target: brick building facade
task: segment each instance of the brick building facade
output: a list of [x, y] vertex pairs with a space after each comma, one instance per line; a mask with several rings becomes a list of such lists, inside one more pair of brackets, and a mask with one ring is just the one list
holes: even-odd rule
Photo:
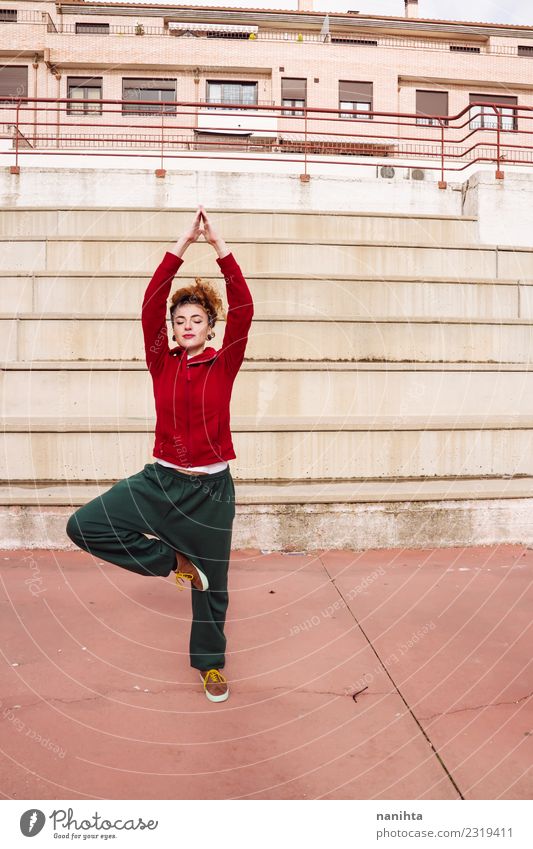
[[[23, 138], [36, 145], [81, 144], [80, 138], [90, 139], [90, 146], [159, 145], [162, 123], [167, 144], [190, 149], [246, 143], [250, 149], [297, 149], [303, 137], [304, 109], [332, 110], [326, 113], [307, 112], [306, 138], [334, 151], [352, 153], [408, 154], [440, 140], [443, 117], [449, 153], [463, 155], [472, 143], [471, 130], [478, 146], [493, 143], [498, 120], [503, 142], [529, 158], [521, 146], [530, 144], [533, 120], [517, 106], [533, 107], [533, 27], [431, 20], [420, 18], [424, 5], [409, 0], [397, 18], [352, 12], [328, 14], [308, 8], [313, 0], [301, 0], [299, 10], [242, 9], [109, 2], [30, 0], [15, 0], [0, 9], [0, 87], [2, 136], [12, 133], [16, 98], [68, 98], [82, 102], [21, 110], [19, 120]], [[379, 112], [408, 113], [412, 118], [379, 117]], [[445, 121], [475, 103], [460, 121]], [[492, 107], [483, 103], [499, 102], [499, 119]]]

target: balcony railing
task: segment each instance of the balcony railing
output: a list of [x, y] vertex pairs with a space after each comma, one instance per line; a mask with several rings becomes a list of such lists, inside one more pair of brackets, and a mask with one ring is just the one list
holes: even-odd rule
[[[214, 38], [230, 40], [235, 48], [237, 41], [271, 41], [287, 43], [300, 43], [327, 44], [342, 48], [358, 46], [362, 50], [371, 50], [376, 47], [435, 51], [449, 53], [458, 51], [472, 54], [472, 60], [477, 55], [490, 55], [519, 56], [517, 45], [492, 44], [488, 41], [474, 42], [426, 38], [410, 38], [389, 35], [383, 36], [371, 31], [350, 32], [343, 30], [326, 34], [294, 31], [271, 31], [261, 29], [247, 38], [242, 38], [242, 34], [220, 31], [221, 33], [192, 31], [188, 34], [177, 35], [175, 30], [171, 31], [168, 27], [159, 25], [111, 24], [106, 32], [76, 33], [76, 24], [63, 24], [59, 32], [53, 21], [49, 19], [46, 31], [64, 35], [75, 35], [81, 38], [87, 34], [104, 38], [111, 36], [166, 37], [189, 40], [195, 38], [212, 41]], [[30, 23], [42, 22], [29, 19], [23, 22]], [[41, 13], [24, 13], [37, 15]]]
[[[226, 152], [243, 154], [242, 158], [302, 162], [307, 175], [307, 163], [321, 161], [310, 157], [322, 156], [331, 164], [339, 162], [335, 157], [344, 156], [342, 163], [370, 164], [374, 167], [383, 159], [394, 159], [395, 167], [413, 167], [413, 160], [426, 169], [439, 172], [439, 185], [445, 187], [444, 171], [461, 172], [478, 162], [495, 163], [497, 177], [503, 176], [502, 163], [533, 165], [533, 107], [518, 105], [512, 107], [513, 132], [508, 128], [509, 106], [496, 103], [472, 103], [456, 115], [432, 116], [438, 125], [419, 124], [420, 115], [409, 113], [310, 108], [280, 106], [216, 104], [223, 111], [209, 112], [211, 125], [202, 127], [206, 106], [205, 101], [175, 102], [175, 115], [164, 114], [169, 102], [161, 103], [159, 115], [154, 101], [135, 101], [140, 109], [149, 106], [156, 111], [134, 121], [132, 115], [123, 113], [123, 106], [132, 104], [132, 100], [100, 100], [101, 114], [68, 115], [72, 105], [94, 107], [95, 100], [39, 98], [14, 98], [0, 102], [0, 121], [10, 125], [14, 149], [1, 151], [5, 157], [15, 157], [14, 169], [18, 171], [20, 159], [25, 155], [53, 155], [89, 152], [95, 155], [132, 156], [159, 156], [161, 173], [164, 161], [193, 156], [222, 158]], [[476, 119], [481, 107], [485, 116], [492, 110], [495, 118], [481, 127]], [[340, 118], [340, 114], [352, 114], [354, 120]]]
[[15, 24], [34, 24], [45, 23], [48, 17], [47, 13], [43, 13], [39, 11], [15, 9], [16, 15], [13, 17], [7, 13], [13, 10], [1, 10], [5, 13], [0, 18], [0, 23]]
[[200, 99], [198, 103], [202, 104], [204, 109], [219, 111], [223, 111], [229, 109], [235, 109], [255, 107], [260, 109], [265, 106], [275, 106], [275, 102], [272, 100], [259, 100], [254, 103], [246, 103], [243, 101], [238, 101], [224, 102], [224, 104], [212, 100]]

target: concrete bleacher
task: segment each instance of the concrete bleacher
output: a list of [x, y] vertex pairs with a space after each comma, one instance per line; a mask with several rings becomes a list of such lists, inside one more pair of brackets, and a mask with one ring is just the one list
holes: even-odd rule
[[[232, 421], [237, 460], [231, 461], [238, 503], [234, 540], [237, 547], [301, 549], [521, 541], [526, 535], [533, 488], [530, 447], [533, 430], [533, 382], [529, 365], [533, 322], [533, 249], [479, 244], [477, 218], [443, 215], [211, 209], [211, 213], [242, 268], [254, 296], [255, 313], [246, 359], [233, 390]], [[0, 506], [4, 547], [69, 547], [63, 526], [72, 509], [152, 461], [154, 410], [151, 379], [145, 367], [140, 312], [144, 290], [155, 267], [190, 219], [194, 209], [17, 207], [1, 209], [0, 316], [1, 320], [3, 448], [0, 461]], [[197, 274], [224, 285], [212, 248], [201, 242], [190, 247], [173, 286], [188, 284]], [[216, 326], [215, 348], [222, 341], [224, 322]]]

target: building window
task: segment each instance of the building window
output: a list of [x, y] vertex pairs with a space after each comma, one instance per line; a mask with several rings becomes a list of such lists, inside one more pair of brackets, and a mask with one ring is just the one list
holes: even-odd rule
[[[369, 82], [361, 82], [341, 80], [339, 83], [339, 117], [350, 119], [372, 119], [373, 99], [373, 83]], [[343, 110], [355, 110], [366, 114], [352, 114]]]
[[282, 98], [282, 104], [283, 108], [281, 114], [291, 117], [304, 117], [305, 99], [298, 99]]
[[102, 96], [102, 78], [67, 77], [67, 98], [83, 101], [95, 101], [89, 102], [71, 103], [67, 104], [67, 115], [76, 115], [101, 114], [102, 110], [101, 102]]
[[486, 103], [494, 103], [500, 115], [499, 122], [500, 130], [513, 131], [517, 130], [517, 112], [512, 107], [517, 105], [517, 97], [501, 96], [497, 94], [484, 95], [476, 94], [470, 94], [470, 103], [480, 102], [480, 105], [470, 108], [470, 129], [476, 129], [480, 128], [489, 129], [497, 129], [498, 125], [498, 119], [497, 114], [492, 105], [483, 105]]
[[[416, 124], [421, 125], [440, 126], [441, 120], [435, 116], [443, 116], [448, 114], [448, 92], [436, 91], [416, 90]], [[445, 126], [448, 124], [448, 120], [442, 121]]]
[[475, 53], [479, 54], [482, 48], [473, 46], [465, 45], [450, 45], [449, 49], [452, 52], [471, 53]]
[[128, 101], [153, 101], [153, 104], [147, 103], [140, 105], [136, 103], [122, 103], [122, 114], [132, 114], [141, 115], [157, 113], [171, 114], [176, 115], [176, 79], [124, 78], [122, 99]]
[[533, 56], [533, 45], [518, 45], [518, 55], [529, 56]]
[[4, 9], [0, 9], [0, 22], [17, 22], [17, 10]]
[[28, 66], [12, 66], [6, 65], [0, 69], [0, 102], [6, 102], [5, 98], [27, 97], [28, 87]]
[[306, 105], [306, 88], [307, 80], [304, 78], [281, 78], [281, 104], [283, 108], [281, 114], [291, 117], [305, 116], [304, 109]]
[[217, 104], [232, 105], [228, 108], [237, 109], [241, 105], [258, 105], [258, 86], [257, 82], [224, 81], [211, 80], [207, 80], [206, 99], [207, 103], [212, 104]]
[[[359, 102], [353, 101], [340, 101], [340, 110], [352, 110], [359, 112], [370, 113], [371, 109], [371, 103], [363, 101]], [[368, 114], [352, 114], [348, 111], [340, 111], [339, 117], [345, 119], [372, 119], [372, 115]]]
[[109, 23], [75, 23], [75, 34], [109, 34], [110, 28]]
[[331, 36], [331, 43], [335, 43], [342, 44], [342, 43], [353, 44], [364, 46], [378, 46], [378, 40], [360, 39], [356, 38], [340, 37], [335, 37]]
[[205, 34], [208, 38], [214, 38], [237, 39], [242, 39], [249, 40], [249, 32], [241, 32], [221, 31], [223, 30], [215, 31], [211, 31], [207, 30]]

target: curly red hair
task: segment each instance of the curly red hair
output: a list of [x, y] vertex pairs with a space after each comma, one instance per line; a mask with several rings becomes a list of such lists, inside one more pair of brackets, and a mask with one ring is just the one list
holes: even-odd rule
[[170, 300], [170, 315], [171, 321], [173, 321], [175, 309], [183, 304], [190, 303], [197, 303], [206, 311], [210, 327], [214, 327], [215, 323], [218, 318], [224, 318], [223, 304], [220, 296], [217, 290], [211, 281], [204, 280], [200, 277], [195, 277], [195, 283], [189, 286], [180, 288], [173, 293]]

